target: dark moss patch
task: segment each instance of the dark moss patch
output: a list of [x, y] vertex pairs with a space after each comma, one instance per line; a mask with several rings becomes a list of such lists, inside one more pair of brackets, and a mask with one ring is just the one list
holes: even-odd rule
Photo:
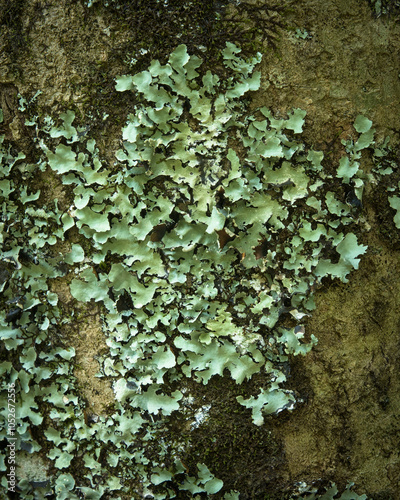
[[400, 162], [400, 150], [388, 152], [385, 158], [380, 160], [381, 167], [389, 167], [394, 168], [394, 172], [390, 175], [382, 176], [378, 184], [366, 198], [366, 202], [371, 206], [374, 211], [377, 221], [377, 227], [381, 238], [392, 249], [398, 251], [400, 248], [400, 233], [394, 222], [394, 217], [397, 213], [390, 205], [388, 198], [397, 192], [390, 193], [387, 188], [396, 188], [400, 180], [400, 170], [396, 168]]
[[[277, 417], [266, 417], [265, 425], [258, 427], [253, 424], [250, 411], [239, 404], [235, 398], [239, 395], [246, 397], [256, 393], [265, 376], [258, 374], [249, 381], [238, 385], [229, 377], [213, 377], [206, 386], [187, 381], [187, 393], [195, 396], [195, 411], [206, 408], [204, 420], [197, 424], [192, 417], [185, 421], [170, 418], [168, 429], [171, 442], [175, 440], [185, 443], [186, 453], [181, 458], [189, 474], [195, 476], [197, 469], [197, 463], [206, 463], [213, 474], [224, 482], [224, 486], [218, 496], [234, 489], [241, 492], [241, 499], [273, 498], [278, 499], [285, 498], [282, 494], [288, 486], [288, 478], [284, 448], [280, 440], [275, 436], [274, 423]], [[185, 492], [179, 492], [179, 484], [172, 485], [181, 499], [189, 498]]]
[[158, 0], [136, 0], [134, 1], [104, 2], [96, 4], [95, 9], [104, 8], [121, 22], [129, 29], [131, 36], [122, 50], [132, 56], [142, 49], [142, 56], [138, 66], [146, 67], [153, 57], [165, 61], [168, 54], [180, 43], [186, 44], [191, 53], [196, 53], [212, 63], [219, 59], [220, 52], [225, 46], [227, 40], [241, 45], [243, 51], [254, 52], [265, 40], [270, 47], [275, 48], [279, 30], [283, 27], [282, 14], [290, 3], [271, 0], [264, 2], [235, 2], [231, 0], [171, 0], [163, 2]]
[[0, 0], [0, 28], [2, 32], [2, 36], [6, 43], [5, 50], [13, 56], [16, 56], [25, 45], [26, 41], [23, 25], [21, 20], [24, 8], [25, 0]]
[[368, 0], [368, 4], [369, 3], [376, 17], [380, 17], [382, 15], [387, 15], [392, 16], [400, 14], [400, 0]]

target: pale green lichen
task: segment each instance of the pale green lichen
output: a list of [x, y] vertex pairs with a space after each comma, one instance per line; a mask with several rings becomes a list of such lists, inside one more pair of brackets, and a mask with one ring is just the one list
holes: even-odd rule
[[[35, 128], [42, 157], [37, 164], [25, 163], [25, 154], [14, 155], [3, 145], [0, 186], [4, 212], [2, 276], [3, 306], [7, 311], [18, 293], [22, 304], [14, 319], [1, 318], [1, 337], [13, 360], [0, 363], [1, 383], [18, 382], [20, 428], [18, 445], [29, 443], [33, 453], [41, 449], [28, 430], [43, 423], [39, 401], [46, 403], [48, 424], [44, 434], [51, 448], [46, 457], [61, 471], [45, 488], [56, 491], [59, 498], [79, 498], [80, 491], [90, 499], [120, 491], [134, 496], [150, 490], [155, 498], [173, 498], [177, 488], [195, 495], [223, 492], [223, 483], [201, 462], [195, 471], [187, 471], [181, 460], [187, 448], [170, 444], [162, 421], [177, 411], [185, 421], [189, 398], [183, 398], [187, 378], [206, 385], [212, 377], [229, 375], [239, 384], [261, 372], [264, 384], [255, 395], [237, 396], [238, 403], [251, 410], [254, 424], [263, 425], [264, 417], [295, 408], [296, 398], [286, 383], [282, 365], [292, 356], [308, 353], [317, 339], [306, 339], [302, 319], [314, 309], [313, 291], [323, 278], [338, 278], [345, 282], [367, 249], [345, 227], [357, 221], [357, 209], [332, 190], [332, 177], [323, 171], [323, 152], [313, 151], [294, 137], [302, 132], [306, 111], [295, 109], [285, 118], [276, 118], [264, 107], [248, 116], [243, 95], [260, 87], [260, 73], [253, 70], [262, 57], [241, 58], [239, 48], [229, 42], [223, 52], [224, 64], [235, 72], [235, 76], [223, 81], [209, 71], [200, 77], [201, 58], [189, 55], [184, 45], [178, 46], [164, 66], [154, 60], [146, 72], [118, 77], [116, 90], [137, 93], [141, 100], [128, 116], [115, 166], [103, 163], [94, 140], [85, 138], [85, 129], [75, 128], [72, 110], [61, 115], [61, 127], [51, 119], [27, 122]], [[104, 307], [103, 327], [109, 351], [102, 359], [102, 375], [113, 379], [115, 405], [112, 414], [88, 425], [83, 416], [84, 405], [72, 374], [74, 351], [59, 334], [65, 321], [56, 294], [50, 291], [49, 282], [65, 275], [70, 268], [76, 273], [69, 287], [74, 298], [81, 302], [97, 301]], [[354, 125], [360, 138], [345, 143], [348, 155], [340, 162], [336, 179], [354, 188], [360, 200], [366, 177], [360, 168], [361, 151], [374, 143], [370, 120], [358, 116]], [[66, 211], [40, 205], [40, 191], [31, 191], [29, 182], [38, 170], [52, 169], [71, 190], [72, 204]], [[74, 226], [82, 239], [65, 254], [58, 254], [56, 246]], [[79, 457], [80, 478], [72, 475], [75, 457]], [[28, 484], [22, 485], [25, 498], [35, 498]], [[238, 492], [225, 492], [224, 498], [238, 498]]]
[[307, 493], [303, 496], [295, 496], [296, 500], [334, 500], [332, 499], [341, 500], [367, 500], [367, 494], [359, 495], [352, 491], [354, 484], [352, 482], [347, 484], [345, 491], [338, 497], [339, 491], [335, 483], [331, 484], [330, 486], [326, 487], [324, 493], [317, 493], [317, 489], [312, 487], [303, 486], [303, 493], [306, 489]]

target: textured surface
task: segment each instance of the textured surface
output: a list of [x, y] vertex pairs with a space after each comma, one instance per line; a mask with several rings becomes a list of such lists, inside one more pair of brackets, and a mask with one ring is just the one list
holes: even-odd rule
[[[243, 498], [286, 497], [296, 490], [296, 483], [325, 485], [334, 480], [341, 492], [348, 481], [354, 481], [356, 492], [375, 498], [396, 498], [400, 477], [397, 436], [398, 382], [398, 238], [386, 189], [398, 183], [397, 173], [365, 186], [364, 205], [357, 231], [358, 242], [370, 248], [347, 284], [326, 284], [316, 295], [317, 308], [306, 326], [307, 338], [313, 333], [320, 341], [307, 356], [292, 358], [290, 375], [286, 366], [287, 389], [305, 402], [292, 411], [266, 418], [262, 428], [253, 425], [250, 410], [238, 404], [236, 397], [249, 401], [266, 381], [258, 374], [238, 387], [227, 374], [226, 378], [213, 377], [206, 387], [189, 380], [183, 400], [172, 385], [175, 401], [187, 401], [188, 420], [169, 420], [171, 435], [179, 436], [177, 443], [190, 442], [191, 452], [185, 455], [185, 465], [212, 493], [222, 479], [226, 489], [241, 490]], [[324, 172], [334, 177], [344, 150], [341, 140], [348, 141], [356, 115], [362, 114], [372, 120], [378, 139], [388, 134], [397, 144], [399, 83], [398, 47], [400, 30], [395, 18], [373, 19], [366, 1], [315, 1], [298, 1], [285, 18], [289, 31], [282, 31], [277, 54], [266, 49], [261, 64], [261, 88], [253, 96], [249, 107], [267, 106], [275, 117], [285, 118], [291, 109], [303, 109], [307, 112], [302, 140], [308, 147], [324, 152]], [[29, 100], [38, 89], [42, 92], [28, 110], [34, 114], [57, 116], [71, 107], [77, 113], [76, 123], [89, 127], [108, 169], [113, 166], [128, 112], [133, 114], [138, 97], [114, 89], [115, 76], [134, 73], [121, 50], [130, 39], [128, 25], [98, 6], [90, 10], [77, 2], [25, 2], [18, 12], [22, 17], [25, 40], [14, 25], [1, 40], [3, 51], [0, 63], [0, 90], [6, 140], [13, 140], [17, 151], [24, 151], [32, 164], [38, 159], [32, 144], [34, 128], [24, 126], [25, 114], [18, 110], [17, 90]], [[76, 310], [77, 319], [62, 327], [61, 342], [75, 349], [77, 365], [74, 369], [79, 396], [87, 399], [86, 422], [99, 415], [105, 418], [114, 411], [111, 406], [115, 393], [124, 399], [132, 388], [119, 386], [112, 393], [109, 380], [92, 378], [100, 366], [93, 356], [108, 354], [101, 328], [99, 303]], [[85, 208], [85, 193], [74, 194], [62, 185], [58, 176], [49, 170], [34, 182], [25, 196], [39, 196], [49, 207], [56, 196], [61, 210], [67, 213], [72, 201], [79, 204], [81, 225], [70, 230], [70, 241], [61, 243], [57, 251], [68, 252], [73, 244], [81, 244], [78, 228], [90, 237], [85, 220], [99, 230], [109, 227], [109, 219]], [[74, 305], [65, 278], [54, 278], [47, 298], [54, 302], [54, 294], [69, 313]], [[158, 368], [169, 369], [170, 354], [165, 349], [157, 353]], [[218, 335], [219, 322], [230, 324], [227, 311], [205, 330]], [[110, 267], [96, 267], [96, 273], [118, 275], [120, 263], [112, 262]], [[152, 235], [154, 245], [163, 238], [162, 220], [156, 220], [157, 230]], [[130, 306], [121, 280], [119, 287], [121, 310]], [[69, 462], [68, 449], [60, 455], [50, 454], [60, 466]], [[361, 168], [368, 172], [372, 167], [371, 153], [365, 152]], [[168, 472], [157, 471], [152, 478], [154, 484], [169, 479]], [[42, 481], [46, 467], [40, 458], [34, 478]], [[70, 257], [71, 263], [81, 263], [81, 252], [76, 246]], [[231, 245], [228, 232], [215, 241], [215, 245]], [[211, 231], [220, 231], [221, 218], [215, 217]], [[85, 458], [86, 465], [96, 472], [95, 458]], [[59, 480], [69, 489], [73, 487], [70, 475]], [[63, 168], [56, 158], [49, 155], [56, 172]], [[32, 350], [20, 362], [35, 363]], [[286, 185], [286, 201], [297, 197]], [[140, 419], [131, 422], [131, 430], [141, 424]], [[302, 234], [317, 237], [304, 226]], [[256, 256], [266, 252], [261, 243]], [[206, 463], [211, 473], [197, 464]], [[88, 255], [93, 247], [83, 245]], [[110, 482], [111, 488], [118, 488], [118, 482]], [[129, 140], [129, 130], [125, 129], [125, 140]], [[343, 191], [343, 202], [350, 200]], [[195, 405], [188, 397], [194, 393]], [[198, 362], [193, 354], [192, 366]], [[196, 284], [184, 283], [189, 289]], [[4, 272], [12, 272], [10, 264]]]

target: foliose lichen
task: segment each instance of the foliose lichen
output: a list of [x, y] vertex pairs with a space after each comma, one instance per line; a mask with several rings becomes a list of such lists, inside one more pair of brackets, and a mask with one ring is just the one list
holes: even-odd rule
[[[0, 195], [3, 209], [1, 242], [3, 249], [0, 271], [3, 315], [0, 319], [0, 334], [3, 342], [0, 372], [3, 390], [10, 383], [16, 384], [19, 423], [17, 449], [36, 453], [43, 449], [57, 474], [37, 488], [25, 480], [18, 485], [27, 500], [53, 490], [59, 499], [90, 498], [151, 495], [156, 499], [173, 498], [180, 492], [211, 495], [218, 493], [227, 499], [239, 498], [239, 491], [224, 491], [223, 482], [213, 474], [212, 464], [198, 463], [196, 470], [188, 470], [182, 461], [187, 444], [169, 442], [164, 423], [172, 417], [186, 420], [190, 399], [185, 392], [185, 381], [189, 379], [205, 385], [215, 376], [229, 376], [239, 384], [261, 373], [264, 380], [257, 393], [237, 397], [238, 404], [250, 409], [254, 425], [263, 425], [265, 417], [295, 408], [297, 398], [287, 385], [283, 366], [291, 356], [305, 355], [318, 340], [306, 337], [304, 320], [314, 308], [313, 294], [323, 279], [339, 279], [346, 282], [367, 249], [352, 231], [358, 220], [364, 183], [370, 179], [360, 168], [361, 152], [373, 144], [372, 122], [360, 115], [354, 121], [358, 139], [346, 141], [346, 151], [334, 175], [323, 170], [324, 153], [310, 149], [300, 139], [306, 112], [297, 108], [284, 118], [275, 117], [265, 106], [249, 114], [244, 96], [260, 87], [260, 72], [254, 70], [262, 55], [243, 59], [237, 46], [228, 42], [223, 52], [223, 62], [235, 75], [223, 81], [210, 71], [200, 74], [201, 58], [189, 54], [183, 44], [172, 52], [166, 65], [154, 60], [147, 70], [134, 75], [121, 75], [116, 82], [117, 91], [138, 93], [142, 100], [131, 110], [122, 131], [122, 143], [113, 166], [103, 162], [94, 139], [87, 137], [87, 128], [74, 126], [74, 111], [62, 113], [60, 126], [54, 119], [33, 117], [26, 123], [34, 129], [39, 160], [33, 164], [1, 139]], [[81, 398], [73, 371], [74, 349], [62, 333], [64, 324], [71, 321], [52, 286], [56, 278], [69, 278], [71, 295], [79, 302], [101, 304], [103, 329], [109, 351], [101, 360], [101, 375], [112, 382], [116, 402], [109, 414], [88, 422], [84, 415], [85, 401]], [[70, 205], [59, 209], [57, 200], [43, 207], [40, 189], [33, 188], [37, 173], [56, 173], [69, 196]], [[7, 425], [2, 425], [1, 439], [7, 439]], [[6, 406], [1, 406], [1, 419], [6, 423]], [[3, 455], [0, 470], [7, 469]]]
[[350, 482], [352, 483], [348, 483], [343, 493], [339, 496], [339, 491], [335, 483], [331, 484], [323, 489], [326, 490], [322, 493], [318, 493], [316, 488], [309, 488], [305, 485], [300, 485], [300, 489], [304, 488], [307, 492], [302, 494], [302, 496], [296, 496], [296, 500], [331, 500], [335, 499], [340, 500], [367, 500], [367, 495], [358, 495], [352, 490], [354, 483]]

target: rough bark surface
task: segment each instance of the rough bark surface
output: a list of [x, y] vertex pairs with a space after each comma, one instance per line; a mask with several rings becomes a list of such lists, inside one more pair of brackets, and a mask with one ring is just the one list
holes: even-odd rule
[[[316, 294], [317, 307], [307, 325], [307, 333], [317, 336], [318, 344], [307, 356], [294, 358], [288, 384], [304, 401], [293, 411], [268, 418], [261, 428], [253, 426], [247, 409], [237, 409], [232, 380], [215, 379], [205, 388], [195, 385], [189, 388], [213, 406], [207, 424], [192, 431], [179, 422], [172, 422], [172, 433], [191, 434], [192, 454], [187, 456], [187, 465], [203, 462], [213, 465], [213, 473], [224, 481], [225, 486], [242, 492], [241, 498], [291, 498], [299, 482], [324, 486], [334, 481], [341, 492], [349, 481], [355, 482], [354, 490], [373, 499], [397, 499], [400, 494], [400, 351], [399, 328], [400, 282], [399, 239], [384, 186], [370, 185], [365, 195], [363, 213], [365, 223], [361, 242], [370, 248], [347, 284], [336, 283], [324, 285]], [[294, 107], [308, 111], [304, 136], [308, 143], [323, 151], [328, 165], [337, 162], [342, 139], [347, 139], [354, 118], [360, 113], [371, 119], [379, 137], [390, 136], [392, 145], [398, 144], [400, 127], [399, 101], [400, 49], [400, 23], [396, 16], [375, 18], [367, 2], [362, 0], [299, 0], [286, 12], [276, 51], [265, 45], [263, 52], [261, 89], [252, 96], [251, 107], [266, 106], [282, 117]], [[113, 78], [130, 70], [122, 56], [126, 46], [145, 47], [147, 42], [134, 39], [128, 24], [98, 4], [89, 10], [83, 3], [66, 0], [32, 1], [2, 0], [0, 4], [0, 104], [4, 114], [3, 133], [21, 149], [29, 152], [31, 133], [24, 124], [25, 117], [18, 109], [17, 92], [28, 99], [40, 90], [36, 105], [39, 115], [54, 115], [71, 108], [80, 112], [79, 121], [92, 127], [103, 156], [113, 163], [121, 130], [132, 102], [115, 91]], [[114, 399], [110, 384], [94, 377], [99, 368], [95, 356], [105, 351], [106, 345], [101, 331], [99, 310], [92, 310], [85, 318], [67, 328], [68, 339], [77, 352], [76, 374], [91, 412], [103, 416]], [[54, 178], [48, 180], [46, 194], [50, 199], [58, 197], [60, 205], [68, 205], [68, 196]], [[62, 280], [53, 288], [67, 305], [72, 299], [67, 285]], [[295, 35], [298, 28], [305, 38]], [[103, 121], [103, 113], [110, 115]]]

